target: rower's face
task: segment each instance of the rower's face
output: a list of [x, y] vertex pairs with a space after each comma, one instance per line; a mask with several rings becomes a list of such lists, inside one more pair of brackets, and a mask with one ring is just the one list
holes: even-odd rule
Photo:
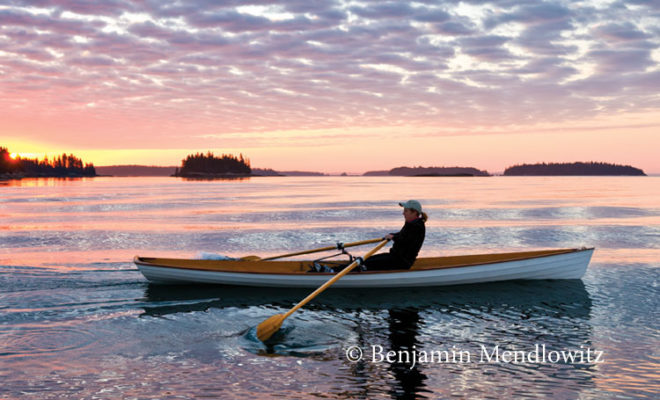
[[416, 211], [410, 209], [404, 208], [403, 213], [404, 218], [406, 222], [410, 222], [416, 219], [418, 215]]

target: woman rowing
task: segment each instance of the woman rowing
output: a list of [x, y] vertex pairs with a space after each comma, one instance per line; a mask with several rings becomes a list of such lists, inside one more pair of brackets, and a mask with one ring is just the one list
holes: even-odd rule
[[[424, 241], [425, 235], [425, 223], [428, 219], [428, 215], [422, 211], [422, 207], [419, 201], [415, 200], [409, 200], [399, 204], [403, 209], [404, 225], [399, 232], [387, 234], [383, 239], [392, 240], [394, 243], [389, 252], [374, 255], [364, 260], [361, 270], [371, 271], [384, 270], [410, 269], [415, 261]], [[344, 269], [349, 264], [332, 267], [315, 262], [310, 272], [326, 272], [336, 273]], [[357, 272], [361, 269], [357, 268], [353, 272]]]
[[389, 252], [374, 255], [363, 261], [367, 271], [382, 270], [405, 269], [410, 269], [415, 261], [424, 241], [425, 235], [425, 223], [428, 219], [428, 215], [422, 211], [422, 207], [419, 201], [415, 200], [410, 200], [398, 204], [403, 207], [404, 226], [399, 232], [386, 235], [384, 239], [391, 239], [394, 243]]

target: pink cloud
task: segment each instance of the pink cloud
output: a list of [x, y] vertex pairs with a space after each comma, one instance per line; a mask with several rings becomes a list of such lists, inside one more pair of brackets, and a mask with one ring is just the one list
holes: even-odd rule
[[[14, 133], [35, 114], [64, 115], [55, 125], [45, 118], [41, 130], [66, 125], [72, 143], [77, 140], [109, 144], [113, 137], [96, 138], [87, 134], [100, 124], [118, 129], [116, 138], [126, 145], [140, 146], [162, 133], [169, 143], [185, 144], [191, 136], [209, 134], [208, 145], [222, 145], [222, 134], [300, 129], [310, 130], [383, 126], [495, 126], [567, 121], [619, 112], [660, 109], [657, 84], [658, 14], [648, 5], [594, 9], [585, 4], [521, 2], [469, 2], [478, 12], [468, 15], [452, 3], [440, 5], [399, 2], [311, 3], [306, 1], [272, 2], [247, 2], [188, 1], [91, 2], [63, 1], [11, 2], [0, 11], [0, 92], [9, 94], [1, 102], [0, 120], [13, 121]], [[10, 135], [6, 122], [0, 134]]]

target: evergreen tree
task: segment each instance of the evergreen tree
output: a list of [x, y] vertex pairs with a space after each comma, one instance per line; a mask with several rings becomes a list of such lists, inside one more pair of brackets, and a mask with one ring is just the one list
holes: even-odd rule
[[43, 160], [35, 159], [24, 159], [19, 157], [14, 160], [9, 156], [9, 152], [5, 147], [0, 147], [0, 173], [5, 173], [20, 172], [26, 176], [38, 177], [79, 176], [96, 176], [96, 171], [92, 163], [83, 164], [82, 160], [76, 157], [72, 154], [63, 154], [52, 159], [52, 162], [46, 156]]
[[242, 154], [237, 157], [233, 155], [224, 154], [220, 157], [217, 157], [210, 151], [205, 154], [201, 153], [197, 153], [193, 155], [188, 155], [182, 162], [182, 166], [175, 171], [175, 176], [184, 176], [198, 174], [235, 175], [249, 175], [251, 172], [250, 162], [244, 158]]
[[4, 147], [0, 147], [0, 174], [17, 172], [20, 166], [18, 160], [12, 159], [8, 149]]
[[591, 162], [587, 163], [581, 162], [573, 163], [545, 163], [516, 165], [508, 168], [504, 171], [504, 175], [511, 176], [584, 176], [607, 175], [645, 175], [644, 171], [635, 167], [599, 162]]

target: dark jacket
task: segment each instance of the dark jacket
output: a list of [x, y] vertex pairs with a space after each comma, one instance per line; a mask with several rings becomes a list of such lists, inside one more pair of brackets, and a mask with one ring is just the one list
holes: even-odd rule
[[399, 232], [393, 234], [393, 239], [394, 243], [389, 253], [395, 256], [405, 263], [406, 267], [410, 268], [413, 264], [423, 244], [425, 236], [425, 224], [423, 218], [418, 218], [410, 222], [406, 222], [403, 227]]

